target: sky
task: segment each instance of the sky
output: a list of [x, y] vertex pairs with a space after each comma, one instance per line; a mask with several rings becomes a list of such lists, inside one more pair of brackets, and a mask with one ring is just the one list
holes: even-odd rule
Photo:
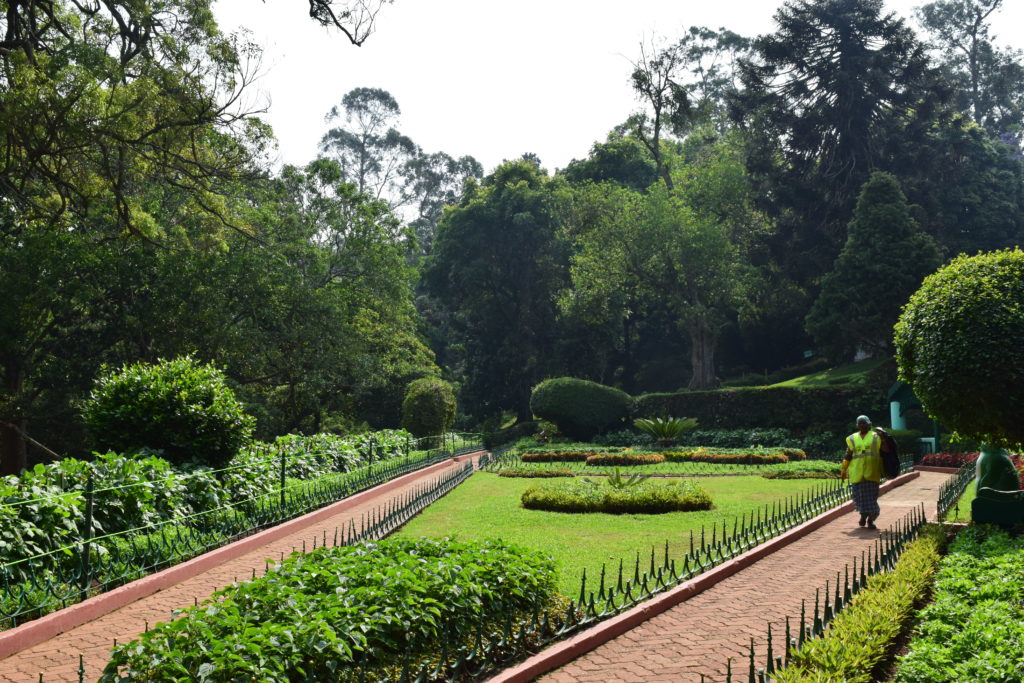
[[[324, 115], [355, 87], [374, 87], [390, 91], [403, 110], [397, 128], [429, 153], [443, 151], [453, 156], [472, 155], [489, 171], [504, 160], [534, 152], [548, 169], [564, 168], [573, 158], [585, 158], [593, 144], [640, 107], [630, 85], [631, 62], [639, 58], [641, 42], [655, 38], [677, 40], [688, 26], [724, 27], [750, 37], [773, 31], [772, 15], [782, 3], [771, 0], [520, 0], [397, 0], [381, 9], [374, 34], [360, 47], [352, 46], [341, 32], [319, 26], [307, 16], [307, 3], [294, 0], [216, 0], [213, 10], [223, 31], [246, 29], [265, 52], [253, 102], [268, 109], [262, 117], [272, 125], [278, 140], [276, 164], [302, 165], [316, 157], [318, 141], [329, 127]], [[1024, 27], [1024, 0], [1008, 0], [993, 20], [997, 44], [1024, 48], [1024, 38], [1013, 27]], [[886, 0], [887, 9], [907, 18], [924, 0]]]

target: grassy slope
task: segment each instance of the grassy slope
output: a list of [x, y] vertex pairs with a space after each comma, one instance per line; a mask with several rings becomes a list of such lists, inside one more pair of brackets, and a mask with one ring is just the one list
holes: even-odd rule
[[971, 523], [971, 503], [975, 497], [975, 483], [973, 480], [967, 487], [954, 505], [948, 512], [945, 521]]
[[882, 358], [865, 360], [824, 370], [785, 381], [769, 386], [778, 387], [796, 387], [801, 388], [834, 386], [838, 384], [856, 384], [865, 380], [868, 373], [884, 363], [888, 359]]
[[731, 533], [733, 519], [741, 514], [821, 485], [821, 480], [767, 480], [757, 476], [700, 479], [698, 483], [709, 491], [716, 506], [711, 511], [671, 513], [658, 515], [623, 515], [554, 513], [522, 509], [519, 505], [520, 494], [526, 487], [539, 484], [537, 480], [503, 478], [483, 471], [473, 475], [468, 481], [407, 524], [397, 535], [407, 537], [439, 537], [455, 535], [464, 538], [499, 538], [548, 553], [558, 561], [561, 591], [570, 596], [578, 595], [581, 572], [586, 567], [589, 581], [598, 578], [602, 561], [617, 568], [619, 557], [629, 562], [639, 551], [645, 559], [654, 545], [661, 554], [667, 538], [671, 557], [680, 557], [688, 547], [690, 530], [696, 530], [698, 541], [701, 526], [726, 520]]

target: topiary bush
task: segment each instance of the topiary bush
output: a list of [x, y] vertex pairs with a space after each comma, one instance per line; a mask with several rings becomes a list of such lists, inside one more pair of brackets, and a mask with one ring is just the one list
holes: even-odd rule
[[162, 451], [163, 457], [175, 465], [196, 460], [216, 468], [223, 467], [250, 437], [254, 422], [227, 385], [223, 373], [213, 365], [200, 363], [188, 355], [172, 360], [160, 360], [156, 364], [138, 363], [127, 365], [116, 371], [107, 371], [98, 378], [90, 396], [83, 406], [83, 417], [94, 445], [100, 449], [131, 453], [144, 448]]
[[629, 414], [632, 400], [629, 395], [618, 389], [582, 379], [563, 377], [543, 381], [534, 388], [530, 402], [531, 411], [539, 418], [555, 423], [561, 433], [575, 440], [589, 440], [597, 434], [622, 427]]
[[456, 401], [454, 392], [450, 384], [439, 378], [429, 377], [415, 380], [408, 385], [402, 407], [402, 427], [417, 437], [427, 437], [446, 434], [454, 424], [456, 412]]
[[947, 427], [962, 435], [1004, 446], [1024, 443], [1024, 337], [1024, 252], [1016, 248], [971, 256], [961, 256], [928, 277], [906, 305], [895, 329], [895, 345], [900, 379], [909, 383], [927, 412]]

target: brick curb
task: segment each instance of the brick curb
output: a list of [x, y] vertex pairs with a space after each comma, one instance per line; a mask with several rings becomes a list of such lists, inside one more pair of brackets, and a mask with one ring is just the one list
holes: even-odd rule
[[200, 574], [317, 522], [356, 506], [367, 500], [403, 486], [414, 480], [479, 456], [483, 451], [476, 451], [439, 462], [425, 468], [412, 472], [303, 515], [132, 582], [0, 633], [0, 661], [20, 651], [37, 645], [67, 631], [110, 613], [133, 602]]
[[919, 465], [914, 467], [914, 471], [925, 472], [954, 474], [959, 472], [961, 468], [954, 467], [924, 466]]
[[[567, 640], [551, 646], [516, 666], [505, 670], [488, 679], [488, 683], [525, 683], [543, 674], [571, 661], [703, 591], [772, 553], [853, 510], [853, 504], [848, 501], [704, 573], [621, 614], [601, 622]], [[880, 494], [919, 477], [921, 473], [914, 471], [882, 484]]]

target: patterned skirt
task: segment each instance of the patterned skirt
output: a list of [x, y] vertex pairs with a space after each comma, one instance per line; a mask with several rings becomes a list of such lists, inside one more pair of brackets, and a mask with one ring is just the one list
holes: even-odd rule
[[871, 518], [876, 518], [880, 513], [880, 507], [878, 503], [879, 487], [879, 482], [862, 481], [851, 485], [852, 502], [859, 513], [864, 516]]

